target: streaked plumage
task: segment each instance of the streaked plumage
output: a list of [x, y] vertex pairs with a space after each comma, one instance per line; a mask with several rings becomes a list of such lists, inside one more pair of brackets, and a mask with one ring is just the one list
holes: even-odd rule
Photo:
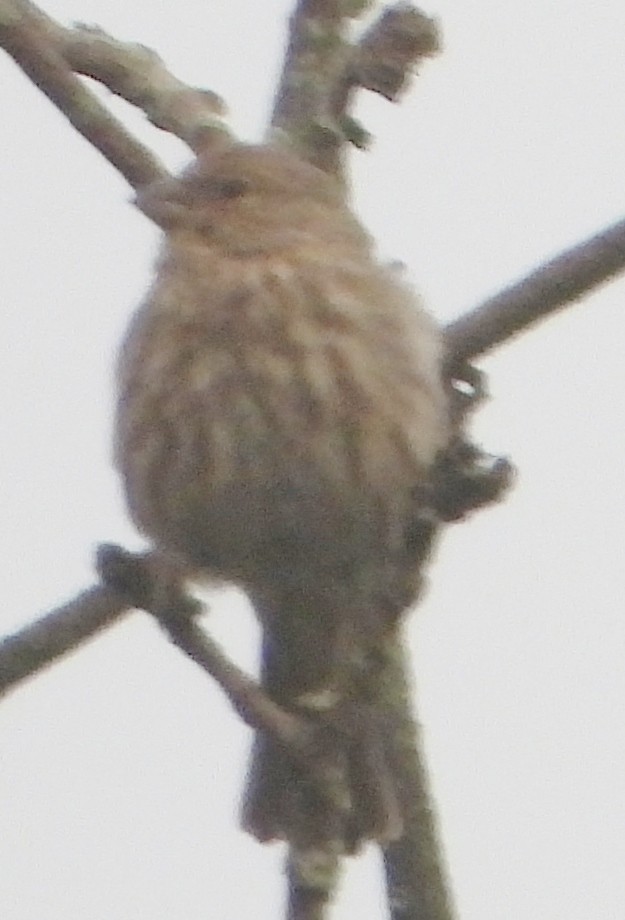
[[[115, 450], [133, 520], [160, 550], [183, 561], [189, 568], [240, 585], [249, 594], [265, 630], [263, 678], [269, 693], [283, 705], [314, 707], [328, 690], [336, 700], [375, 708], [375, 647], [410, 600], [416, 580], [407, 537], [415, 515], [415, 494], [448, 436], [446, 402], [440, 377], [440, 336], [411, 291], [392, 270], [376, 262], [370, 240], [344, 203], [342, 192], [332, 179], [286, 152], [239, 145], [203, 156], [178, 179], [155, 184], [140, 196], [140, 206], [167, 231], [153, 287], [131, 323], [120, 357]], [[256, 746], [244, 821], [262, 839], [308, 835], [316, 798], [299, 771], [261, 739]], [[356, 790], [345, 818], [351, 839], [389, 834], [388, 793], [367, 814]], [[360, 778], [353, 785], [367, 789], [371, 780]]]

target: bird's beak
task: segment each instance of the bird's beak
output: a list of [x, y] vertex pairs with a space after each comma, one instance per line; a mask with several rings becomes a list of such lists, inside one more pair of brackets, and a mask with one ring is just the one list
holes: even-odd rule
[[163, 229], [168, 230], [182, 223], [188, 211], [188, 190], [185, 185], [180, 179], [170, 177], [157, 180], [139, 189], [134, 201], [135, 205], [150, 219]]

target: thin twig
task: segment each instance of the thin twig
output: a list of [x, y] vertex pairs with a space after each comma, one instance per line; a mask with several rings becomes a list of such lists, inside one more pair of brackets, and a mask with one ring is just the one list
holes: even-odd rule
[[440, 37], [437, 24], [409, 3], [398, 3], [384, 10], [354, 46], [347, 39], [346, 20], [360, 16], [373, 5], [369, 2], [346, 3], [341, 0], [300, 0], [291, 18], [288, 49], [272, 118], [272, 126], [280, 130], [302, 155], [328, 172], [341, 176], [343, 169], [343, 152], [346, 142], [365, 148], [371, 139], [369, 133], [349, 112], [355, 91], [360, 87], [379, 94], [394, 102], [406, 86], [419, 61], [436, 53], [440, 48]]
[[153, 612], [174, 644], [218, 683], [236, 711], [250, 728], [267, 732], [296, 760], [312, 767], [315, 760], [314, 755], [316, 733], [306, 721], [293, 715], [280, 707], [264, 694], [258, 683], [230, 661], [219, 646], [199, 625], [192, 617], [168, 616]]
[[386, 727], [388, 748], [393, 761], [395, 778], [398, 785], [404, 823], [404, 834], [400, 839], [387, 845], [383, 852], [389, 909], [392, 920], [453, 920], [454, 913], [425, 762], [420, 728], [413, 714], [413, 701], [414, 692], [410, 678], [411, 668], [404, 643], [398, 638], [391, 638], [384, 649], [383, 684], [381, 706]]
[[133, 138], [88, 88], [73, 72], [89, 77], [103, 84], [112, 92], [144, 111], [152, 124], [178, 137], [196, 152], [208, 145], [216, 134], [228, 133], [222, 119], [225, 112], [223, 101], [213, 92], [188, 86], [169, 73], [158, 54], [143, 45], [117, 41], [99, 28], [82, 25], [66, 29], [28, 0], [0, 0], [0, 44], [32, 80], [68, 118], [77, 130], [110, 161], [135, 189], [168, 174], [149, 149]]
[[408, 87], [409, 79], [415, 72], [419, 62], [441, 52], [441, 38], [438, 22], [408, 3], [401, 2], [385, 9], [359, 40], [350, 63], [351, 80], [356, 85], [380, 95], [394, 103]]
[[596, 287], [608, 281], [625, 269], [625, 220], [621, 220], [599, 233], [564, 251], [522, 279], [503, 290], [445, 327], [449, 365], [453, 366], [478, 357], [560, 309], [568, 306]]
[[167, 609], [159, 609], [156, 602], [161, 588], [162, 560], [153, 554], [132, 554], [114, 545], [104, 545], [98, 548], [97, 565], [104, 583], [85, 591], [69, 602], [0, 642], [0, 695], [83, 643], [133, 608], [144, 609], [154, 614], [173, 642], [191, 659], [216, 680], [236, 711], [252, 729], [266, 731], [317, 783], [320, 791], [333, 803], [336, 796], [336, 780], [321, 749], [318, 729], [308, 721], [281, 708], [266, 695], [258, 684], [227, 658], [219, 646], [197, 623], [198, 603], [185, 593], [183, 585], [169, 583], [169, 572], [162, 575], [167, 581]]
[[174, 644], [218, 683], [235, 710], [251, 729], [264, 732], [282, 747], [286, 754], [302, 767], [331, 807], [340, 796], [340, 781], [321, 742], [320, 728], [310, 721], [281, 708], [266, 695], [260, 685], [227, 658], [219, 646], [198, 624], [198, 614], [203, 607], [186, 592], [182, 573], [157, 554], [133, 554], [115, 545], [101, 545], [98, 550], [97, 563], [102, 581], [134, 607], [146, 610], [156, 618]]
[[[283, 68], [276, 96], [271, 125], [295, 147], [302, 156], [329, 172], [336, 172], [337, 158], [344, 139], [337, 124], [333, 121], [330, 109], [330, 100], [345, 68], [349, 53], [346, 37], [346, 4], [341, 0], [298, 0], [289, 24], [289, 39]], [[368, 3], [355, 3], [351, 16], [364, 10]]]
[[105, 628], [111, 625], [128, 611], [130, 605], [109, 587], [95, 586], [16, 633], [8, 636], [0, 642], [0, 695], [77, 647]]
[[158, 54], [144, 45], [118, 41], [98, 27], [77, 24], [71, 29], [57, 28], [56, 32], [59, 50], [72, 69], [77, 73], [94, 79], [106, 86], [109, 90], [143, 111], [153, 125], [179, 138], [196, 152], [204, 148], [216, 132], [222, 134], [227, 131], [222, 119], [226, 113], [224, 101], [214, 92], [186, 85], [169, 72]]
[[103, 154], [106, 158], [135, 188], [167, 175], [166, 170], [152, 153], [129, 134], [72, 71], [38, 23], [37, 19], [30, 15], [30, 5], [20, 0], [0, 0], [0, 44], [30, 78], [66, 116], [79, 133]]
[[411, 77], [416, 75], [418, 64], [423, 60], [437, 54], [441, 48], [441, 37], [438, 23], [408, 3], [397, 3], [383, 11], [352, 48], [341, 78], [336, 82], [330, 104], [332, 116], [336, 123], [341, 125], [344, 137], [357, 147], [365, 148], [370, 144], [371, 134], [349, 114], [354, 93], [359, 87], [378, 94], [389, 101], [397, 102], [400, 96], [408, 87]]

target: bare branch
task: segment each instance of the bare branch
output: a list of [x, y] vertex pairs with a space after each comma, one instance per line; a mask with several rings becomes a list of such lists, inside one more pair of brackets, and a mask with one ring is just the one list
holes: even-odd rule
[[[331, 115], [329, 103], [337, 84], [341, 81], [349, 51], [346, 39], [345, 25], [347, 17], [346, 4], [341, 0], [299, 0], [290, 20], [289, 41], [271, 122], [272, 127], [279, 130], [300, 153], [312, 162], [328, 171], [335, 171], [335, 161], [343, 139]], [[356, 3], [351, 14], [358, 15], [369, 4]]]
[[416, 64], [425, 58], [436, 55], [441, 49], [441, 37], [437, 22], [408, 3], [398, 3], [386, 9], [360, 39], [350, 62], [351, 78], [354, 84], [379, 94], [390, 101], [395, 101], [406, 88], [410, 77], [415, 72]]
[[387, 642], [384, 653], [382, 709], [387, 727], [388, 749], [394, 761], [394, 775], [399, 787], [404, 823], [404, 835], [383, 850], [389, 909], [392, 920], [453, 920], [454, 915], [444, 861], [423, 753], [423, 746], [420, 728], [413, 715], [412, 697], [414, 693], [410, 678], [410, 665], [403, 641], [393, 637]]
[[148, 149], [134, 139], [106, 109], [72, 71], [40, 26], [36, 18], [30, 15], [30, 5], [20, 0], [0, 0], [0, 44], [30, 78], [66, 116], [79, 133], [102, 153], [133, 187], [138, 187], [168, 174], [164, 168]]
[[222, 101], [211, 91], [188, 87], [168, 72], [159, 56], [143, 45], [118, 42], [99, 29], [82, 25], [70, 30], [63, 27], [28, 0], [0, 0], [0, 44], [30, 78], [67, 117], [76, 129], [136, 188], [167, 175], [167, 171], [148, 149], [131, 136], [122, 125], [72, 71], [99, 81], [111, 91], [143, 110], [154, 125], [177, 136], [196, 152], [211, 142], [214, 135], [228, 133], [220, 117], [225, 113]]
[[295, 760], [309, 765], [315, 761], [314, 752], [316, 733], [307, 722], [282, 709], [265, 695], [259, 685], [227, 658], [217, 643], [209, 637], [193, 618], [175, 615], [167, 616], [160, 612], [153, 612], [175, 645], [204, 670], [220, 685], [235, 710], [251, 728], [267, 732], [287, 750]]
[[16, 633], [0, 641], [0, 695], [70, 651], [76, 648], [94, 635], [112, 624], [128, 611], [129, 605], [111, 588], [96, 586], [84, 592], [77, 597]]
[[342, 151], [346, 141], [362, 148], [368, 144], [370, 137], [367, 131], [350, 116], [349, 110], [355, 90], [361, 87], [380, 94], [394, 102], [406, 84], [418, 61], [437, 52], [440, 46], [438, 29], [435, 22], [408, 3], [398, 3], [385, 10], [354, 46], [347, 39], [346, 21], [360, 16], [373, 5], [367, 0], [300, 0], [291, 19], [289, 43], [272, 122], [307, 159], [329, 172], [342, 175]]
[[441, 39], [438, 23], [408, 3], [399, 3], [386, 9], [362, 36], [352, 50], [341, 78], [337, 83], [331, 103], [332, 117], [341, 126], [345, 138], [358, 147], [367, 147], [370, 141], [370, 133], [350, 116], [349, 109], [354, 91], [361, 88], [377, 93], [392, 102], [396, 102], [403, 91], [407, 89], [410, 77], [416, 73], [419, 61], [439, 53], [441, 46]]
[[563, 252], [524, 278], [505, 289], [445, 327], [450, 367], [481, 355], [539, 321], [574, 302], [595, 287], [606, 282], [625, 269], [625, 220], [621, 220], [596, 235]]
[[117, 41], [100, 28], [78, 24], [72, 29], [58, 29], [58, 46], [64, 58], [75, 72], [97, 80], [114, 93], [144, 111], [150, 121], [154, 126], [178, 137], [196, 152], [210, 142], [214, 134], [227, 132], [222, 119], [226, 112], [223, 100], [211, 91], [187, 86], [169, 72], [158, 54], [144, 45]]
[[146, 610], [156, 618], [174, 644], [213, 678], [219, 684], [235, 710], [251, 728], [265, 732], [273, 738], [295, 762], [302, 766], [331, 807], [344, 796], [342, 778], [338, 777], [322, 741], [322, 730], [310, 721], [284, 710], [270, 699], [258, 684], [227, 658], [219, 646], [198, 624], [197, 615], [202, 609], [201, 605], [186, 593], [180, 573], [156, 553], [132, 554], [115, 545], [102, 545], [98, 551], [97, 565], [103, 582], [119, 596], [125, 597], [127, 604]]
[[[98, 565], [103, 575], [104, 584], [87, 590], [69, 602], [0, 642], [0, 694], [32, 675], [108, 626], [132, 608], [149, 609], [156, 595], [155, 580], [158, 576], [159, 559], [150, 554], [134, 555], [113, 546], [103, 545], [98, 552]], [[178, 587], [168, 595], [168, 601], [175, 606], [167, 612], [154, 613], [174, 643], [221, 685], [235, 709], [250, 726], [268, 731], [297, 758], [308, 761], [315, 741], [314, 732], [305, 721], [285, 712], [264, 695], [258, 685], [227, 659], [217, 644], [206, 635], [197, 624], [192, 614], [197, 613], [197, 604]]]

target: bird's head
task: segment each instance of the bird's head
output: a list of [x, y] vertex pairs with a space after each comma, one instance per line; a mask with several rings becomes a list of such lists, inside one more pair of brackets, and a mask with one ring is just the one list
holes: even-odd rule
[[334, 238], [363, 242], [366, 237], [347, 207], [343, 190], [338, 182], [324, 172], [285, 150], [274, 147], [237, 144], [200, 155], [179, 177], [156, 181], [138, 192], [137, 203], [139, 208], [170, 235], [183, 233], [235, 255], [253, 254], [298, 245], [310, 237], [320, 236], [331, 245]]

